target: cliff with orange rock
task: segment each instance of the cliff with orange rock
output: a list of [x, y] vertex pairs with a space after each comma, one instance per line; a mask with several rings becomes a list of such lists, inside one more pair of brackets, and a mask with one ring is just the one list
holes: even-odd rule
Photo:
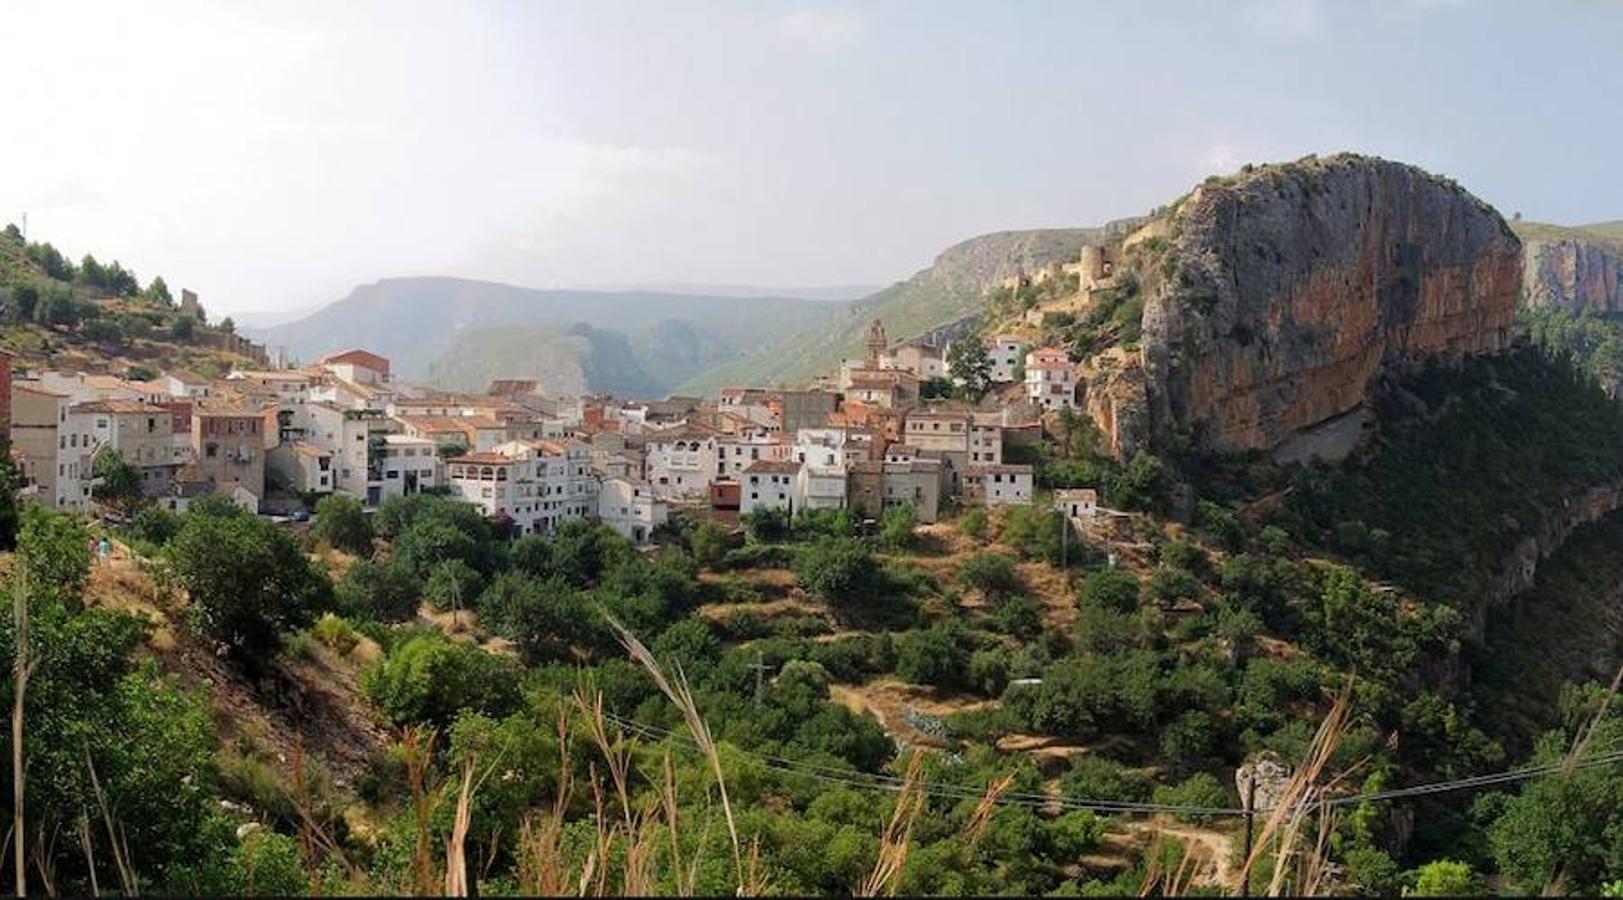
[[1454, 183], [1412, 166], [1346, 154], [1249, 169], [1234, 177], [1209, 179], [1171, 209], [1150, 240], [1127, 239], [1124, 257], [1133, 263], [1144, 298], [1142, 335], [1136, 355], [1118, 356], [1085, 370], [1085, 405], [1118, 453], [1185, 440], [1215, 451], [1276, 451], [1361, 409], [1381, 374], [1435, 357], [1447, 359], [1502, 350], [1510, 344], [1522, 271], [1522, 246], [1498, 212]]

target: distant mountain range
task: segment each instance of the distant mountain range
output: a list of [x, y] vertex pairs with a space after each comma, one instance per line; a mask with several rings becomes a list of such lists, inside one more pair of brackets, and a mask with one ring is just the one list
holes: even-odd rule
[[391, 358], [400, 377], [467, 389], [482, 388], [489, 377], [535, 377], [551, 391], [612, 390], [635, 395], [660, 395], [711, 369], [743, 357], [786, 335], [828, 327], [845, 304], [796, 298], [713, 296], [645, 291], [540, 290], [458, 278], [424, 277], [387, 279], [354, 289], [348, 296], [294, 322], [244, 331], [273, 347], [284, 347], [303, 360], [353, 346], [364, 346]]
[[356, 288], [346, 297], [297, 320], [243, 331], [272, 347], [286, 347], [301, 360], [353, 346], [363, 346], [392, 358], [401, 377], [461, 389], [478, 389], [496, 377], [535, 378], [551, 392], [608, 391], [636, 396], [712, 390], [726, 384], [793, 384], [836, 369], [841, 359], [860, 351], [869, 321], [879, 317], [896, 339], [914, 336], [977, 314], [986, 290], [1007, 277], [1069, 258], [1099, 229], [1076, 228], [1000, 232], [973, 238], [942, 251], [932, 265], [906, 280], [876, 291], [860, 286], [784, 289], [795, 297], [739, 285], [665, 285], [673, 290], [536, 289], [447, 277], [394, 278]]

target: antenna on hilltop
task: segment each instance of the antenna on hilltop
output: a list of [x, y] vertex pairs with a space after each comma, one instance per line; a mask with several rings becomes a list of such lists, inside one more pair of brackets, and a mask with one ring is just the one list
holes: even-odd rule
[[28, 236], [28, 215], [27, 211], [23, 211], [21, 218], [21, 231], [25, 244]]

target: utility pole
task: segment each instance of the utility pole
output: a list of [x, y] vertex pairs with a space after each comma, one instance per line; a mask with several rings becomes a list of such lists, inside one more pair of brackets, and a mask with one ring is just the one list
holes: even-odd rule
[[1244, 846], [1244, 853], [1241, 873], [1243, 882], [1241, 886], [1241, 897], [1250, 897], [1250, 862], [1253, 850], [1257, 774], [1253, 766], [1253, 772], [1248, 784], [1245, 812], [1246, 828]]

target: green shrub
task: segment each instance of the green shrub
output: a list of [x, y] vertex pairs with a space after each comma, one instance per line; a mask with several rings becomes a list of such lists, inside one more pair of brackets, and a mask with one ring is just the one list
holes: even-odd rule
[[961, 625], [951, 619], [924, 630], [904, 634], [897, 641], [897, 675], [910, 682], [948, 689], [962, 688], [967, 685], [970, 654], [967, 645], [967, 638]]
[[[1205, 772], [1200, 772], [1173, 786], [1157, 786], [1152, 795], [1153, 802], [1166, 805], [1214, 809], [1233, 808], [1236, 803], [1235, 797], [1215, 776]], [[1180, 817], [1195, 821], [1206, 821], [1212, 818], [1212, 813], [1179, 813]]]
[[1079, 589], [1079, 602], [1083, 605], [1124, 613], [1133, 612], [1138, 608], [1140, 588], [1137, 577], [1130, 571], [1120, 568], [1107, 568], [1091, 572], [1084, 578]]
[[1022, 584], [1013, 561], [1007, 556], [992, 552], [980, 552], [971, 556], [963, 562], [959, 572], [959, 578], [965, 584], [989, 596], [1002, 596], [1019, 590]]
[[468, 710], [499, 718], [513, 711], [519, 703], [519, 681], [523, 672], [513, 660], [470, 646], [454, 643], [436, 633], [416, 636], [393, 648], [386, 658], [363, 675], [363, 690], [397, 724], [427, 724], [444, 729], [461, 713]]

